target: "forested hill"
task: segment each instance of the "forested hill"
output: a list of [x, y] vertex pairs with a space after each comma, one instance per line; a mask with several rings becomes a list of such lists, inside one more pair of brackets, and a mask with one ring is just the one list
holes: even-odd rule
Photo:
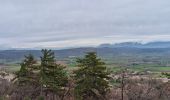
[[[70, 49], [58, 50], [54, 50], [55, 54], [58, 59], [70, 58], [75, 57], [82, 56], [87, 52], [93, 51], [97, 52], [98, 55], [105, 58], [110, 57], [118, 57], [122, 56], [123, 57], [130, 56], [137, 57], [146, 55], [147, 56], [158, 56], [166, 58], [166, 57], [170, 57], [170, 48], [144, 48], [126, 47], [118, 47], [114, 48], [106, 47], [98, 47], [96, 48], [78, 48]], [[24, 57], [24, 55], [26, 55], [30, 53], [36, 56], [36, 58], [39, 58], [41, 55], [41, 51], [39, 50], [2, 50], [4, 51], [0, 51], [0, 61], [1, 63], [6, 62], [14, 62], [21, 61]]]

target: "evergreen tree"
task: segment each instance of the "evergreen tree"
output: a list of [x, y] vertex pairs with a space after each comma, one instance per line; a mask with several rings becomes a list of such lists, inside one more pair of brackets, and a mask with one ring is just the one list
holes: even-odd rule
[[77, 61], [79, 67], [80, 67], [76, 72], [75, 70], [75, 75], [76, 85], [75, 90], [76, 98], [82, 100], [86, 100], [88, 97], [94, 100], [104, 99], [105, 97], [106, 92], [109, 90], [109, 80], [108, 82], [109, 77], [108, 75], [110, 74], [107, 70], [105, 66], [105, 63], [100, 60], [102, 59], [97, 58], [97, 56], [95, 52], [90, 52], [83, 58], [78, 58]]
[[27, 57], [26, 55], [25, 58], [21, 64], [21, 68], [20, 69], [17, 73], [17, 77], [15, 79], [17, 78], [17, 81], [14, 80], [16, 86], [14, 87], [13, 87], [16, 94], [15, 93], [16, 97], [17, 97], [23, 100], [26, 98], [24, 97], [28, 97], [32, 98], [37, 96], [39, 94], [37, 94], [40, 89], [39, 88], [38, 77], [37, 78], [38, 74], [35, 71], [36, 66], [37, 68], [36, 61], [32, 55], [30, 53]]
[[56, 62], [54, 52], [53, 52], [50, 50], [45, 49], [43, 50], [42, 51], [43, 56], [41, 58], [41, 71], [40, 69], [41, 79], [42, 91], [40, 92], [43, 92], [43, 87], [46, 90], [51, 91], [49, 92], [55, 93], [61, 90], [63, 86], [64, 87], [66, 85], [67, 81], [67, 76], [63, 66], [59, 64], [56, 64]]
[[24, 60], [21, 64], [20, 63], [21, 67], [18, 73], [17, 74], [19, 84], [31, 82], [29, 81], [33, 80], [33, 76], [32, 78], [33, 75], [33, 71], [35, 66], [33, 65], [36, 64], [36, 60], [34, 59], [33, 55], [29, 54], [27, 57], [26, 55]]

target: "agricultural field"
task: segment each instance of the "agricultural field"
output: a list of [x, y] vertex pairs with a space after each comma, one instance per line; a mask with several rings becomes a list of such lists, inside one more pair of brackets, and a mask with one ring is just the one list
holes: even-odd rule
[[[150, 63], [146, 62], [138, 61], [138, 64], [136, 61], [135, 63], [132, 61], [128, 61], [128, 59], [126, 58], [118, 58], [120, 59], [116, 58], [117, 59], [113, 58], [102, 58], [103, 61], [105, 61], [107, 68], [113, 72], [113, 73], [116, 72], [120, 71], [122, 68], [126, 68], [131, 71], [133, 72], [142, 73], [148, 72], [155, 73], [170, 72], [170, 66], [166, 66], [168, 65], [164, 63], [160, 64], [162, 62], [155, 62], [157, 63], [151, 62]], [[72, 72], [73, 70], [77, 69], [77, 66], [75, 62], [76, 60], [76, 58], [68, 59], [68, 58], [61, 61], [57, 61], [57, 63], [61, 63], [61, 64], [65, 65], [67, 70]], [[20, 65], [18, 64], [7, 64], [3, 66], [7, 71], [11, 72], [15, 72], [19, 70], [20, 69]], [[132, 60], [134, 59], [132, 58], [128, 58]], [[165, 62], [167, 62], [166, 60]], [[109, 60], [110, 59], [112, 60]]]

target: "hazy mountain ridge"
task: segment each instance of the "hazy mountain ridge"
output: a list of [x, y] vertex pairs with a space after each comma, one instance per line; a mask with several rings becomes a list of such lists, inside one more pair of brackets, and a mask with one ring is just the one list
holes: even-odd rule
[[[112, 57], [117, 57], [132, 56], [137, 57], [145, 55], [151, 56], [155, 56], [168, 57], [170, 56], [170, 42], [152, 42], [145, 44], [134, 42], [123, 42], [125, 43], [113, 44], [103, 44], [97, 47], [89, 47], [75, 48], [58, 50], [54, 50], [55, 54], [55, 55], [57, 58], [58, 59], [65, 59], [74, 57], [78, 57], [82, 56], [87, 52], [88, 52], [92, 51], [97, 52], [98, 55], [105, 58]], [[36, 58], [39, 58], [41, 55], [41, 50], [0, 50], [0, 63], [6, 62], [23, 61], [21, 60], [25, 57], [23, 56], [26, 55], [30, 53], [34, 55], [35, 55]]]
[[113, 48], [118, 47], [129, 47], [144, 48], [169, 48], [170, 46], [170, 41], [165, 41], [167, 42], [151, 42], [143, 44], [144, 43], [136, 42], [127, 42], [112, 44], [102, 44], [98, 47], [109, 47]]

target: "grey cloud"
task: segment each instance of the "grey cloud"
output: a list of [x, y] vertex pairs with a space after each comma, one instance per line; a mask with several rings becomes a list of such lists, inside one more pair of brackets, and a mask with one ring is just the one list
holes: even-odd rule
[[50, 42], [54, 41], [54, 42], [71, 40], [82, 39], [87, 39], [92, 38], [96, 39], [97, 38], [101, 38], [105, 36], [109, 36], [120, 35], [123, 37], [129, 36], [138, 36], [142, 34], [154, 36], [155, 35], [163, 34], [165, 35], [170, 34], [170, 0], [0, 0], [0, 39], [6, 39], [11, 38], [14, 43], [11, 43], [4, 41], [0, 44], [7, 44], [11, 46], [14, 44], [18, 46], [28, 44], [30, 45], [34, 43], [41, 42]]

